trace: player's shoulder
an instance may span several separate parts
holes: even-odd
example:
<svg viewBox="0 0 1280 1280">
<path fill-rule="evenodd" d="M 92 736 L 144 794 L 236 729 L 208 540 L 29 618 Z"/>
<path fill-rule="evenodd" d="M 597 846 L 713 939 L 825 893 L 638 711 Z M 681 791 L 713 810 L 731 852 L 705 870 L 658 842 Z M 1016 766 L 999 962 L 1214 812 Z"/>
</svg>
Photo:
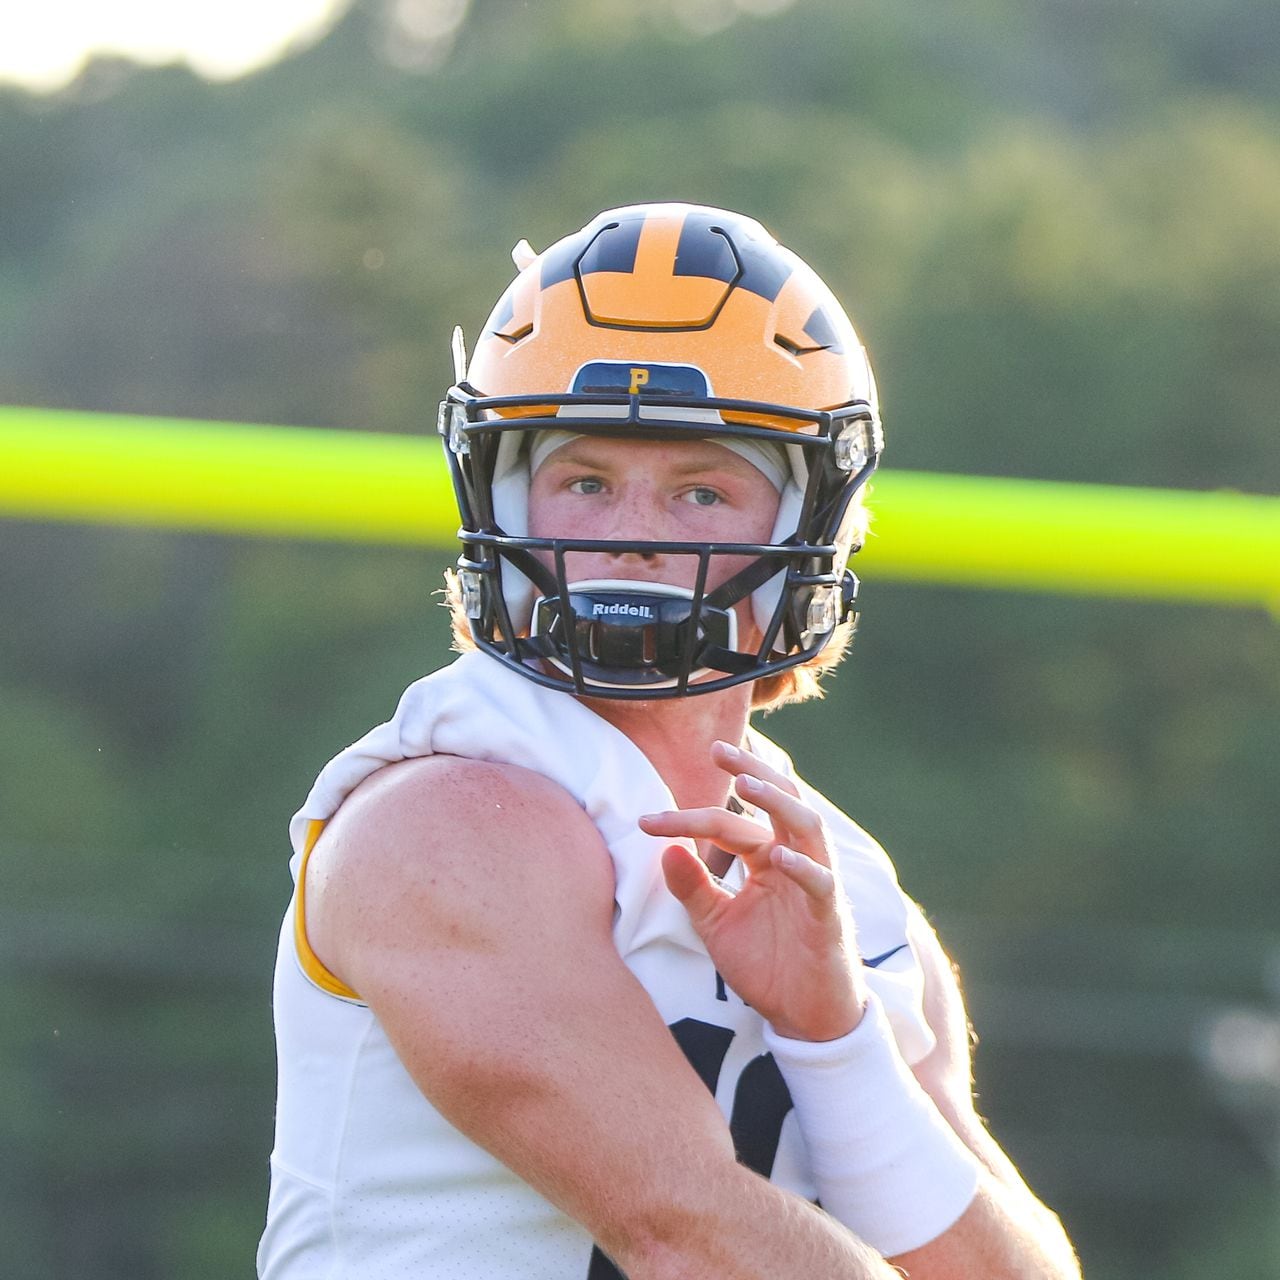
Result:
<svg viewBox="0 0 1280 1280">
<path fill-rule="evenodd" d="M 447 815 L 452 820 L 478 809 L 493 821 L 512 814 L 512 805 L 521 810 L 530 807 L 581 812 L 575 800 L 562 786 L 533 769 L 509 763 L 447 754 L 432 754 L 395 763 L 377 771 L 355 788 L 336 815 L 351 823 L 375 817 L 411 820 Z"/>
<path fill-rule="evenodd" d="M 506 882 L 519 881 L 552 865 L 561 868 L 574 864 L 591 867 L 609 859 L 598 831 L 576 799 L 558 783 L 531 769 L 507 763 L 435 753 L 387 766 L 366 779 L 347 797 L 327 827 L 319 845 L 327 846 L 325 861 L 349 875 L 403 881 L 436 876 L 451 868 L 471 879 L 499 873 Z"/>
</svg>

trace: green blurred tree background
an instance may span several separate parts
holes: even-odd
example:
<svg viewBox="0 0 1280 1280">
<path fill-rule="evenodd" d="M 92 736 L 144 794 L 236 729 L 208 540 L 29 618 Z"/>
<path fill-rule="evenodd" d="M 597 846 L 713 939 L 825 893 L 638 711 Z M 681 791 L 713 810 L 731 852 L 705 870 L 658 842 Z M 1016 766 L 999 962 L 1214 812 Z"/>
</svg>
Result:
<svg viewBox="0 0 1280 1280">
<path fill-rule="evenodd" d="M 429 431 L 448 373 L 448 332 L 459 320 L 474 334 L 511 272 L 505 249 L 524 235 L 540 248 L 608 205 L 666 197 L 734 207 L 757 217 L 815 265 L 848 304 L 878 362 L 892 467 L 1274 493 L 1280 485 L 1280 9 L 1270 0 L 899 4 L 867 0 L 356 0 L 322 41 L 230 84 L 101 58 L 60 93 L 0 92 L 0 402 L 403 432 Z M 785 710 L 765 722 L 809 774 L 884 841 L 962 963 L 980 1036 L 976 1070 L 985 1113 L 1033 1184 L 1063 1213 L 1093 1278 L 1280 1277 L 1280 960 L 1280 676 L 1275 619 L 1258 612 L 907 587 L 869 577 L 860 640 L 824 704 Z M 0 948 L 9 977 L 0 996 L 0 1250 L 6 1276 L 140 1280 L 247 1275 L 264 1208 L 273 1090 L 269 970 L 288 887 L 284 826 L 323 760 L 389 711 L 403 684 L 446 659 L 446 625 L 435 594 L 448 554 L 5 521 L 0 526 Z"/>
</svg>

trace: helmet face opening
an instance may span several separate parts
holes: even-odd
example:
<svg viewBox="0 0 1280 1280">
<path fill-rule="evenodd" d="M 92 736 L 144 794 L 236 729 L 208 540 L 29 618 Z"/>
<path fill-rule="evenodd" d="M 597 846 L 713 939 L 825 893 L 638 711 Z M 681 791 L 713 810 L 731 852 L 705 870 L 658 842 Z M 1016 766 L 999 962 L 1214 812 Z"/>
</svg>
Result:
<svg viewBox="0 0 1280 1280">
<path fill-rule="evenodd" d="M 458 564 L 463 609 L 476 646 L 539 683 L 595 698 L 654 699 L 715 691 L 788 669 L 814 658 L 852 612 L 857 583 L 844 564 L 853 549 L 853 508 L 883 449 L 871 371 L 850 324 L 817 277 L 755 224 L 734 214 L 677 205 L 615 210 L 533 259 L 503 296 L 482 334 L 469 370 L 455 341 L 457 381 L 442 403 L 438 422 L 459 503 L 463 551 Z M 699 543 L 531 537 L 528 522 L 531 443 L 547 432 L 639 441 L 711 441 L 748 457 L 783 456 L 777 522 L 767 543 Z M 597 576 L 575 581 L 569 572 L 574 555 L 621 551 L 646 556 L 691 557 L 693 587 Z M 793 318 L 802 311 L 808 322 L 797 331 Z"/>
</svg>

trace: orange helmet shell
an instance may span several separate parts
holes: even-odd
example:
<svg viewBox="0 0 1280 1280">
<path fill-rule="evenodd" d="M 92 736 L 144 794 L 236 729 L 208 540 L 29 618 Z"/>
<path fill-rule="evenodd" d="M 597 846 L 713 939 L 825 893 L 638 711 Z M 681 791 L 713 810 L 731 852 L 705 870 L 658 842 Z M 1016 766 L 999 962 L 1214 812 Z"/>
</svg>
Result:
<svg viewBox="0 0 1280 1280">
<path fill-rule="evenodd" d="M 827 411 L 857 399 L 874 405 L 874 382 L 863 346 L 839 303 L 813 270 L 773 239 L 758 222 L 735 213 L 685 204 L 652 204 L 610 210 L 537 256 L 505 291 L 482 329 L 466 380 L 481 396 L 492 397 L 569 392 L 576 371 L 596 360 L 697 366 L 707 377 L 713 397 Z M 795 422 L 746 414 L 737 419 L 796 430 Z"/>
</svg>

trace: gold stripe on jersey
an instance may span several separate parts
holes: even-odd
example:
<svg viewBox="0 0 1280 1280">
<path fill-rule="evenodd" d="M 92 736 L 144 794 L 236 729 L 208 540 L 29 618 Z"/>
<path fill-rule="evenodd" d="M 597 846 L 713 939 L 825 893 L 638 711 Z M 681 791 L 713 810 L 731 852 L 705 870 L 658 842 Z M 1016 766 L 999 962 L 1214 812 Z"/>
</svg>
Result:
<svg viewBox="0 0 1280 1280">
<path fill-rule="evenodd" d="M 322 991 L 342 999 L 362 1003 L 358 994 L 334 975 L 320 960 L 311 947 L 306 933 L 305 916 L 305 893 L 306 873 L 310 855 L 326 824 L 325 819 L 312 819 L 308 825 L 304 848 L 300 862 L 295 893 L 294 934 L 295 949 L 300 966 L 308 979 Z"/>
</svg>

